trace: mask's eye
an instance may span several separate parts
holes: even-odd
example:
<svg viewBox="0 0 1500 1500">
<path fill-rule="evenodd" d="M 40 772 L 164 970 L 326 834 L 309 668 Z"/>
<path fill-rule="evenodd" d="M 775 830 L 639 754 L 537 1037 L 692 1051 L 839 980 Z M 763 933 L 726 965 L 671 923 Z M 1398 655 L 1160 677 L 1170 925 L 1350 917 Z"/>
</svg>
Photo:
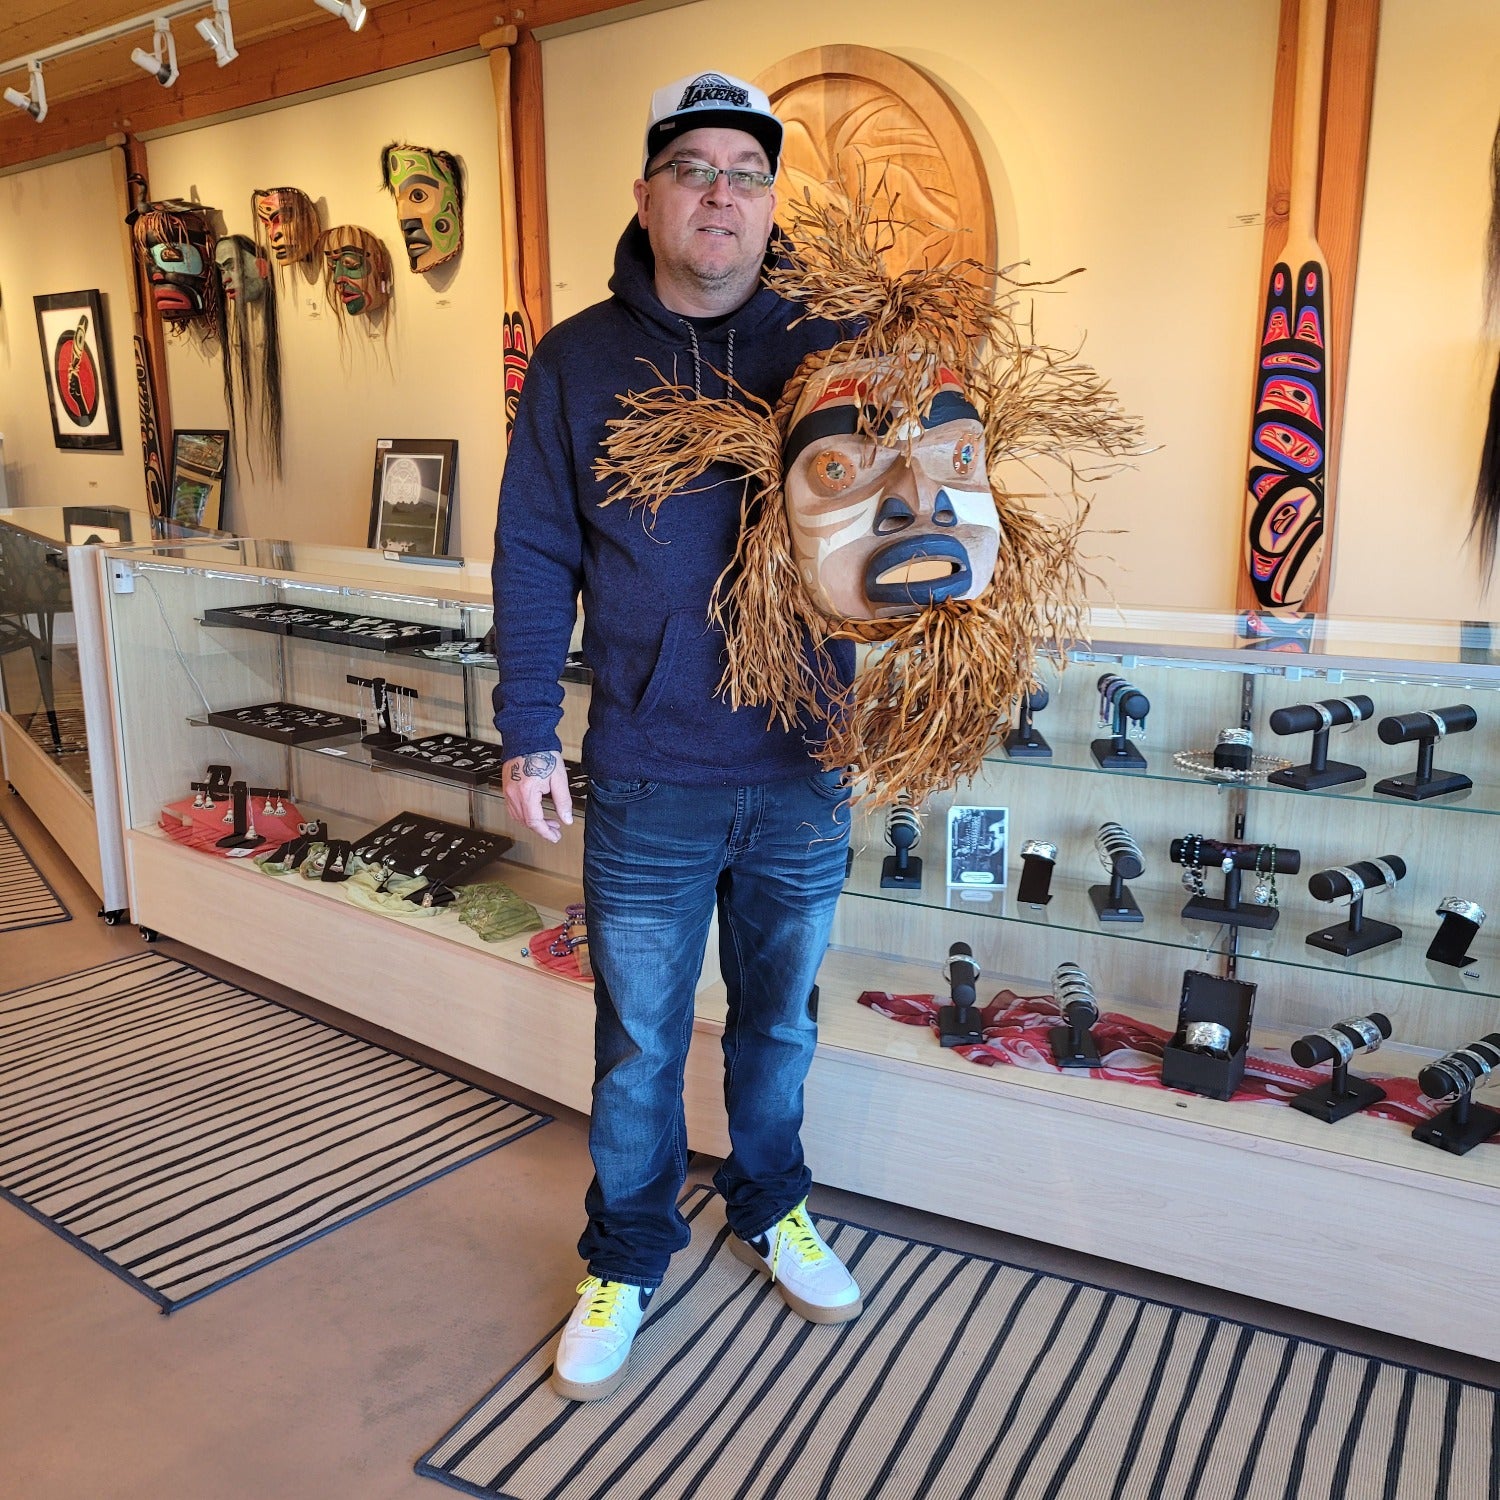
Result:
<svg viewBox="0 0 1500 1500">
<path fill-rule="evenodd" d="M 979 445 L 977 440 L 971 437 L 958 440 L 955 444 L 952 457 L 953 470 L 956 475 L 967 476 L 973 472 L 977 464 L 979 453 Z"/>
<path fill-rule="evenodd" d="M 814 488 L 823 494 L 834 495 L 844 491 L 853 483 L 857 471 L 854 460 L 841 450 L 829 449 L 815 456 L 810 465 L 809 475 Z"/>
</svg>

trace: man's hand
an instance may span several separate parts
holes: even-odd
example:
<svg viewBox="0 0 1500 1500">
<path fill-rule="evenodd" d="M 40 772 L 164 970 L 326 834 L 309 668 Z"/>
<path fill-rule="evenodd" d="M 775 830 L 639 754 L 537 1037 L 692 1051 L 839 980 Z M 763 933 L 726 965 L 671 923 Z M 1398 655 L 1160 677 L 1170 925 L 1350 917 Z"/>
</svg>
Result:
<svg viewBox="0 0 1500 1500">
<path fill-rule="evenodd" d="M 508 809 L 515 820 L 550 842 L 560 842 L 561 835 L 560 824 L 543 816 L 542 796 L 550 795 L 561 823 L 572 824 L 572 808 L 565 767 L 562 756 L 550 750 L 505 760 L 502 770 L 504 793 Z"/>
</svg>

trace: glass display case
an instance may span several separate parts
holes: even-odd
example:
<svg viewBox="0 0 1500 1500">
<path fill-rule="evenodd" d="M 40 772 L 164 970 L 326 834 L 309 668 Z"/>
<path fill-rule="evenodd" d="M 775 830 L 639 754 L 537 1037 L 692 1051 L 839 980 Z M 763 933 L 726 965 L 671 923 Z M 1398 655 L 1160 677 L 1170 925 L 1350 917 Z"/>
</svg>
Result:
<svg viewBox="0 0 1500 1500">
<path fill-rule="evenodd" d="M 1092 642 L 1043 674 L 1049 701 L 1032 718 L 1047 755 L 992 752 L 975 783 L 915 811 L 922 877 L 883 884 L 890 820 L 883 811 L 855 810 L 850 872 L 819 984 L 820 1045 L 807 1086 L 806 1148 L 818 1180 L 1415 1337 L 1500 1358 L 1500 1300 L 1486 1274 L 1500 1223 L 1500 1144 L 1458 1154 L 1413 1139 L 1409 1124 L 1359 1114 L 1332 1125 L 1286 1106 L 1290 1088 L 1232 1101 L 1042 1066 L 991 1066 L 859 1001 L 867 993 L 948 998 L 944 963 L 955 941 L 972 948 L 983 1002 L 1001 989 L 1048 998 L 1057 965 L 1073 962 L 1091 979 L 1100 1010 L 1171 1033 L 1186 970 L 1255 987 L 1249 1045 L 1272 1052 L 1350 1016 L 1386 1015 L 1393 1036 L 1363 1071 L 1410 1080 L 1435 1059 L 1500 1028 L 1500 974 L 1490 927 L 1469 929 L 1470 944 L 1430 956 L 1447 901 L 1494 907 L 1490 852 L 1500 806 L 1500 675 L 1483 628 L 1333 622 L 1311 655 L 1243 650 L 1228 619 L 1097 611 Z M 465 878 L 512 887 L 550 929 L 581 896 L 579 870 L 587 797 L 555 846 L 512 824 L 497 783 L 487 566 L 409 562 L 339 549 L 234 540 L 204 551 L 163 545 L 106 552 L 108 630 L 132 909 L 137 921 L 585 1112 L 592 1082 L 592 990 L 540 962 L 529 933 L 487 944 L 447 909 L 425 913 L 364 907 L 322 880 L 277 878 L 256 867 L 253 848 L 211 854 L 172 835 L 195 791 L 223 766 L 214 818 L 234 817 L 221 789 L 237 779 L 253 790 L 251 812 L 280 801 L 353 846 L 393 820 L 420 818 L 504 844 Z M 711 970 L 701 983 L 685 1089 L 690 1144 L 722 1155 L 722 987 Z M 990 884 L 950 883 L 950 808 L 979 807 L 1005 838 L 988 852 Z M 1370 866 L 1365 936 L 1400 929 L 1370 947 L 1307 939 L 1352 923 L 1339 872 Z M 1139 858 L 1124 880 L 1138 920 L 1111 920 L 1114 909 L 1106 823 L 1127 834 Z M 587 671 L 575 666 L 562 682 L 564 756 L 577 761 L 587 712 Z M 1302 775 L 1212 777 L 1215 751 L 1239 757 L 1279 758 Z M 1052 848 L 1045 901 L 1021 884 L 1026 847 Z M 1414 797 L 1386 785 L 1415 776 L 1424 761 L 1431 776 Z M 1114 712 L 1126 699 L 1145 723 L 1140 736 Z M 1328 786 L 1306 769 L 1360 771 Z M 1331 718 L 1320 752 L 1305 728 Z M 1356 1312 L 1343 1299 L 1351 1282 L 1367 1295 Z M 237 821 L 212 842 L 241 843 Z"/>
<path fill-rule="evenodd" d="M 100 896 L 108 920 L 116 920 L 126 905 L 114 793 L 113 751 L 102 666 L 102 634 L 91 549 L 174 537 L 185 541 L 215 536 L 129 509 L 78 505 L 0 509 L 0 751 L 7 781 L 26 801 Z"/>
</svg>

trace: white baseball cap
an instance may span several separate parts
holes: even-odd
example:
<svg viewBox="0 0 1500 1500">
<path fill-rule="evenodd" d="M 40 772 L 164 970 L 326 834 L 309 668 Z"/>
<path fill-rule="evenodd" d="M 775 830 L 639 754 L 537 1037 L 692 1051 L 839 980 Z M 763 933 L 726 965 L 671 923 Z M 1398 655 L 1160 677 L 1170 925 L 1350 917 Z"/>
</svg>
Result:
<svg viewBox="0 0 1500 1500">
<path fill-rule="evenodd" d="M 784 127 L 772 112 L 768 96 L 752 84 L 718 72 L 699 72 L 658 88 L 652 96 L 646 128 L 643 169 L 679 135 L 698 128 L 719 127 L 738 129 L 750 134 L 766 150 L 772 174 L 777 171 Z"/>
</svg>

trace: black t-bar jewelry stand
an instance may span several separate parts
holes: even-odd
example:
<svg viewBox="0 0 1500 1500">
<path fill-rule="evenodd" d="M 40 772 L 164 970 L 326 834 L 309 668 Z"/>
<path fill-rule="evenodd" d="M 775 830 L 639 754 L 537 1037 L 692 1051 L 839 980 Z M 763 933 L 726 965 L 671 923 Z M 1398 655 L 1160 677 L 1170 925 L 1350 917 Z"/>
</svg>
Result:
<svg viewBox="0 0 1500 1500">
<path fill-rule="evenodd" d="M 891 810 L 887 822 L 885 837 L 896 853 L 883 858 L 880 882 L 881 888 L 914 889 L 921 887 L 923 860 L 909 853 L 920 842 L 921 830 L 918 814 L 909 804 L 903 801 Z"/>
<path fill-rule="evenodd" d="M 1009 758 L 1051 758 L 1053 753 L 1048 741 L 1033 728 L 1033 714 L 1045 708 L 1050 700 L 1046 689 L 1039 686 L 1030 692 L 1022 694 L 1019 701 L 1016 723 L 1003 742 L 1003 748 Z"/>
<path fill-rule="evenodd" d="M 976 1000 L 976 987 L 981 971 L 967 942 L 957 941 L 950 946 L 946 974 L 950 987 L 950 1004 L 939 1009 L 939 1040 L 943 1047 L 977 1044 L 984 1040 L 982 1015 Z"/>
<path fill-rule="evenodd" d="M 1188 853 L 1196 851 L 1204 856 L 1204 868 L 1217 865 L 1225 874 L 1225 891 L 1223 900 L 1194 894 L 1184 906 L 1181 915 L 1185 920 L 1206 920 L 1228 925 L 1268 930 L 1275 927 L 1279 918 L 1279 908 L 1241 902 L 1241 884 L 1244 871 L 1251 870 L 1261 875 L 1298 873 L 1300 869 L 1300 850 L 1245 843 L 1177 838 L 1170 841 L 1169 856 L 1174 863 L 1186 864 Z"/>
<path fill-rule="evenodd" d="M 1114 770 L 1139 771 L 1146 769 L 1146 757 L 1128 740 L 1128 723 L 1143 726 L 1151 707 L 1146 695 L 1127 681 L 1113 674 L 1104 674 L 1098 681 L 1102 704 L 1109 712 L 1110 738 L 1091 741 L 1091 754 L 1101 767 Z"/>
<path fill-rule="evenodd" d="M 1308 889 L 1314 899 L 1324 902 L 1346 900 L 1350 903 L 1347 922 L 1332 925 L 1309 934 L 1306 939 L 1307 944 L 1346 957 L 1353 956 L 1400 939 L 1403 930 L 1395 925 L 1364 916 L 1365 895 L 1390 889 L 1406 875 L 1407 867 L 1399 856 L 1388 854 L 1375 861 L 1359 861 L 1345 867 L 1320 871 L 1309 878 Z"/>
<path fill-rule="evenodd" d="M 1378 727 L 1379 737 L 1384 744 L 1395 745 L 1415 741 L 1418 745 L 1417 767 L 1413 774 L 1386 778 L 1376 783 L 1375 792 L 1408 800 L 1419 801 L 1471 788 L 1474 783 L 1466 774 L 1433 769 L 1434 747 L 1439 738 L 1473 729 L 1477 722 L 1477 711 L 1470 705 L 1460 704 L 1437 710 L 1426 710 L 1383 718 Z"/>
<path fill-rule="evenodd" d="M 1066 962 L 1057 966 L 1053 976 L 1054 997 L 1067 1024 L 1049 1029 L 1049 1042 L 1055 1062 L 1062 1068 L 1093 1068 L 1101 1065 L 1100 1053 L 1090 1030 L 1099 1017 L 1091 979 L 1076 963 Z"/>
<path fill-rule="evenodd" d="M 1329 730 L 1334 725 L 1351 725 L 1373 716 L 1374 702 L 1366 695 L 1354 695 L 1347 698 L 1323 700 L 1316 703 L 1289 706 L 1275 710 L 1269 717 L 1269 726 L 1278 736 L 1313 732 L 1309 763 L 1270 773 L 1269 783 L 1305 790 L 1315 790 L 1364 779 L 1367 772 L 1360 766 L 1328 759 Z"/>
<path fill-rule="evenodd" d="M 391 682 L 382 677 L 365 678 L 350 674 L 346 678 L 348 684 L 370 689 L 378 728 L 362 737 L 361 743 L 367 746 L 389 748 L 405 743 L 404 737 L 393 725 L 393 712 L 399 712 L 398 700 L 402 698 L 414 701 L 420 696 L 415 689 Z"/>
<path fill-rule="evenodd" d="M 1413 1138 L 1460 1156 L 1500 1131 L 1500 1111 L 1473 1103 L 1471 1091 L 1500 1065 L 1500 1033 L 1491 1033 L 1466 1048 L 1449 1054 L 1421 1072 L 1418 1079 L 1422 1091 L 1428 1098 L 1453 1101 L 1449 1108 L 1413 1129 Z"/>
<path fill-rule="evenodd" d="M 1385 1091 L 1370 1081 L 1348 1075 L 1348 1064 L 1356 1050 L 1373 1050 L 1391 1035 L 1391 1023 L 1384 1014 L 1376 1013 L 1340 1022 L 1329 1028 L 1306 1035 L 1293 1043 L 1290 1050 L 1294 1061 L 1303 1068 L 1312 1068 L 1331 1060 L 1334 1066 L 1329 1081 L 1305 1091 L 1289 1101 L 1293 1107 L 1331 1124 L 1387 1098 Z"/>
<path fill-rule="evenodd" d="M 1139 877 L 1144 871 L 1144 861 L 1138 845 L 1131 835 L 1117 823 L 1105 822 L 1096 835 L 1095 844 L 1101 863 L 1110 876 L 1110 884 L 1089 886 L 1089 895 L 1099 921 L 1118 923 L 1142 923 L 1144 919 L 1141 909 L 1125 884 L 1125 880 Z"/>
</svg>

